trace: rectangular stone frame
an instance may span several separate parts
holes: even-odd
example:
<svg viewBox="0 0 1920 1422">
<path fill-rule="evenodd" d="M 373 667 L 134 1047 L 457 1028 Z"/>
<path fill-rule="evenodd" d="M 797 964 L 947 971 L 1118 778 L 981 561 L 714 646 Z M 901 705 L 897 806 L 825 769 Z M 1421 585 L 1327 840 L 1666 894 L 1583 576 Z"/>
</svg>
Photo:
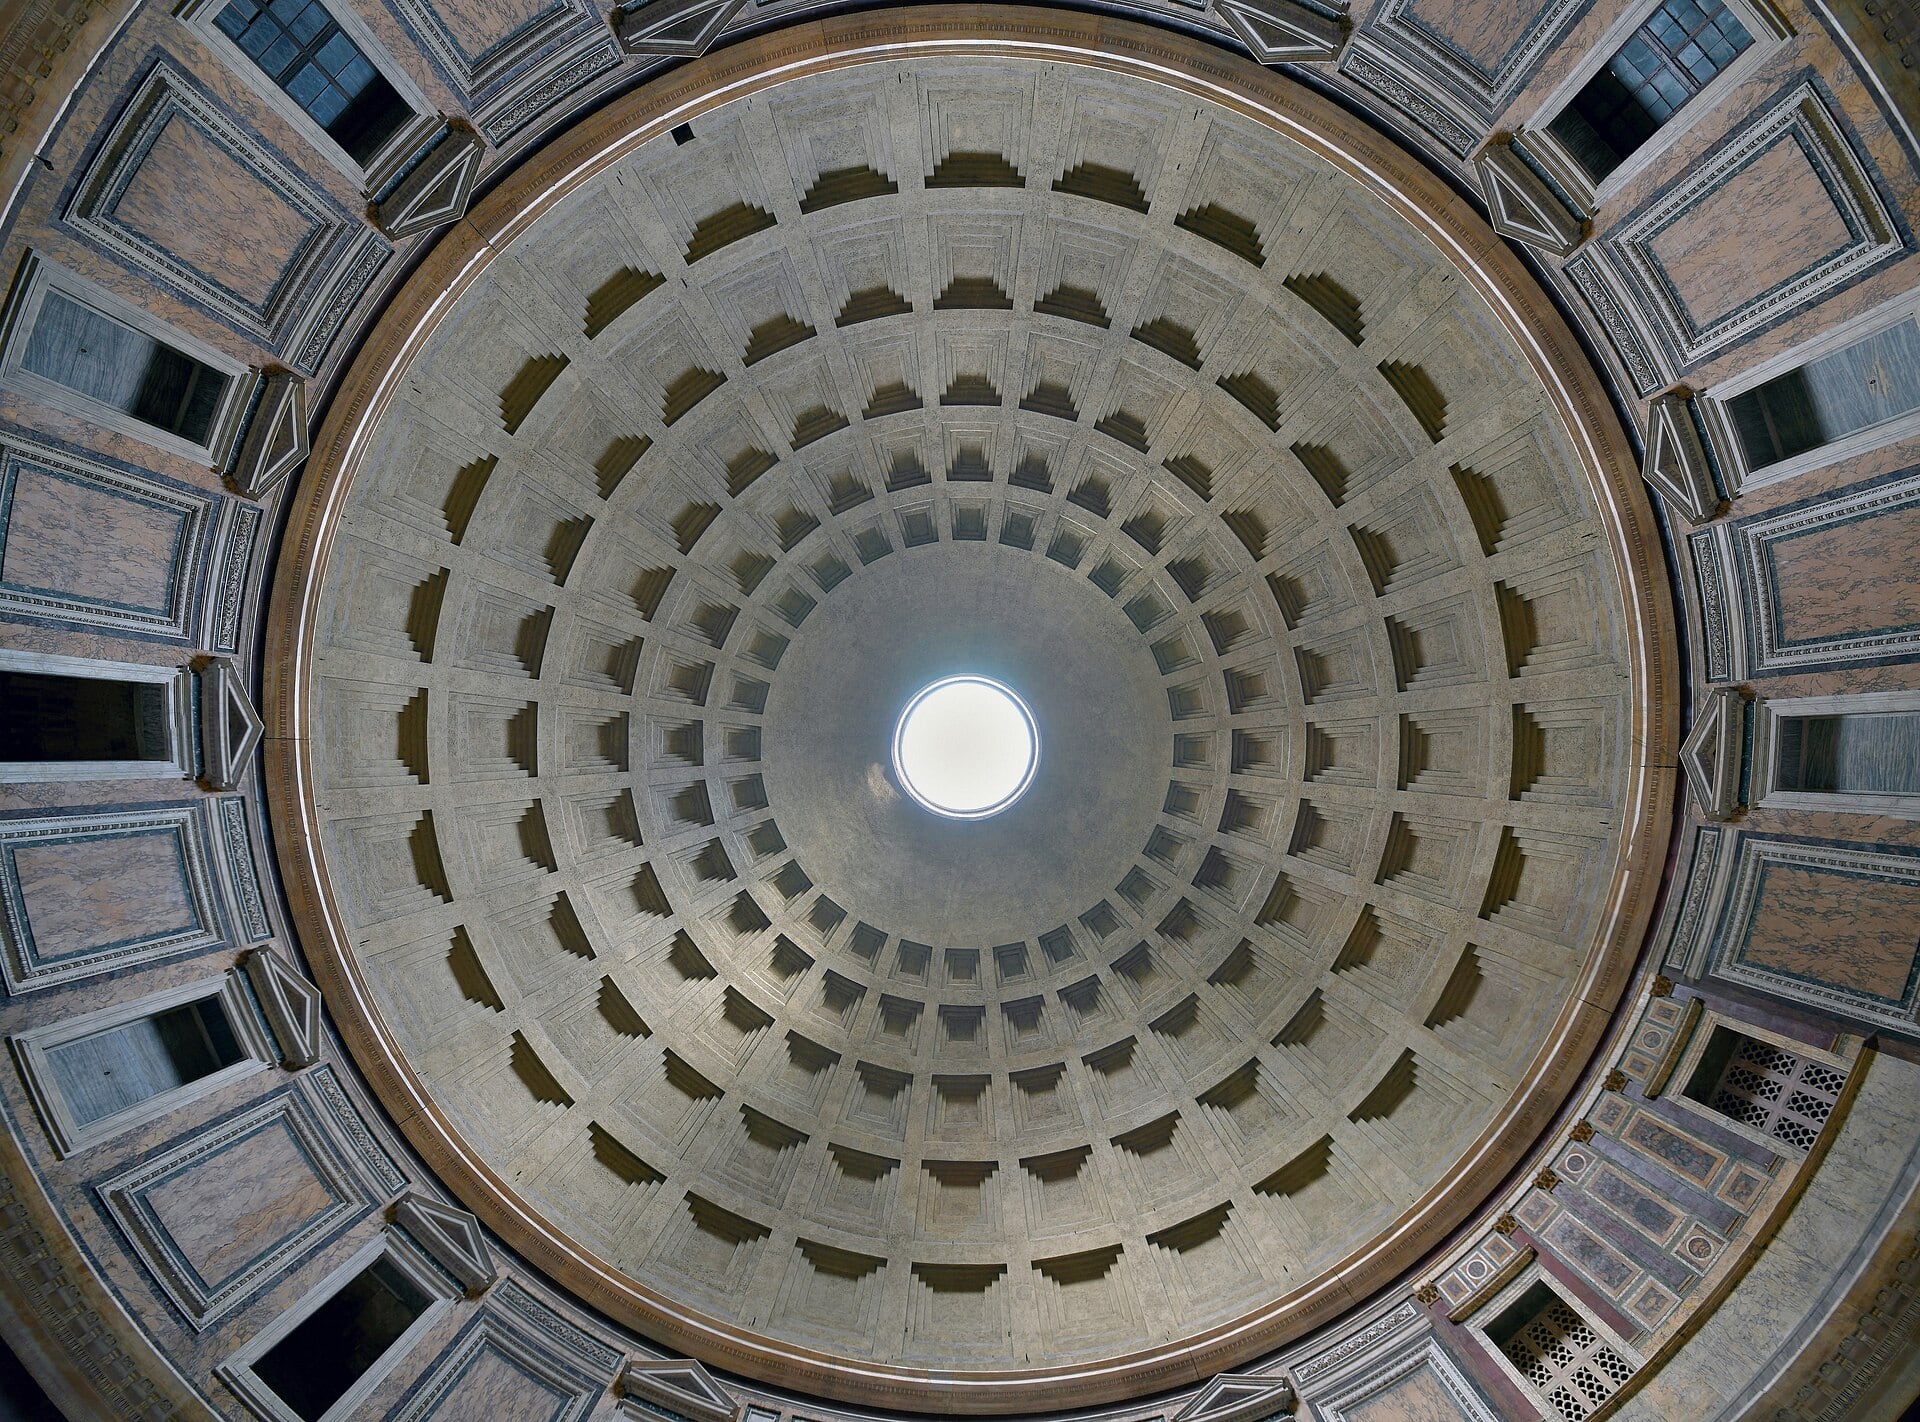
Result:
<svg viewBox="0 0 1920 1422">
<path fill-rule="evenodd" d="M 1631 36 L 1659 7 L 1661 0 L 1634 0 L 1605 30 L 1577 66 L 1550 91 L 1520 127 L 1520 141 L 1558 185 L 1591 213 L 1651 164 L 1788 42 L 1793 31 L 1767 0 L 1726 0 L 1727 7 L 1751 36 L 1754 43 L 1685 104 L 1614 171 L 1596 185 L 1547 128 L 1580 91 L 1607 64 Z"/>
<path fill-rule="evenodd" d="M 1808 78 L 1760 109 L 1714 151 L 1583 250 L 1565 268 L 1625 356 L 1636 346 L 1641 357 L 1628 361 L 1641 394 L 1766 327 L 1834 293 L 1905 251 L 1909 242 L 1897 216 L 1885 204 L 1847 128 L 1815 80 Z M 1779 143 L 1797 143 L 1852 237 L 1848 243 L 1760 295 L 1703 326 L 1696 326 L 1650 248 L 1660 231 L 1740 174 L 1749 162 Z M 1654 385 L 1644 385 L 1650 369 Z"/>
<path fill-rule="evenodd" d="M 1911 1033 L 1920 1019 L 1920 953 L 1916 957 L 1901 997 L 1897 1000 L 1742 962 L 1741 957 L 1760 896 L 1766 866 L 1775 863 L 1796 865 L 1832 873 L 1920 886 L 1920 855 L 1890 853 L 1817 841 L 1770 838 L 1743 833 L 1738 841 L 1731 881 L 1718 920 L 1708 971 L 1710 976 L 1825 1011 L 1875 1022 Z"/>
<path fill-rule="evenodd" d="M 383 1256 L 424 1292 L 430 1303 L 378 1361 L 349 1388 L 316 1422 L 344 1422 L 454 1304 L 457 1287 L 398 1233 L 390 1229 L 382 1232 L 313 1286 L 295 1304 L 213 1369 L 216 1376 L 260 1422 L 303 1422 L 252 1369 L 252 1365 L 355 1276 Z"/>
<path fill-rule="evenodd" d="M 58 1155 L 69 1156 L 167 1114 L 237 1081 L 274 1065 L 278 1055 L 247 998 L 240 973 L 232 972 L 191 982 L 141 998 L 64 1019 L 11 1036 L 8 1044 Z M 240 1060 L 199 1080 L 156 1095 L 111 1116 L 83 1125 L 75 1120 L 52 1070 L 48 1052 L 64 1043 L 163 1011 L 210 998 L 220 998 L 241 1049 L 248 1054 Z"/>
<path fill-rule="evenodd" d="M 329 1135 L 324 1118 L 306 1094 L 304 1078 L 291 1087 L 228 1118 L 189 1135 L 95 1186 L 102 1203 L 164 1292 L 196 1331 L 203 1331 L 257 1294 L 302 1254 L 370 1213 L 384 1196 L 379 1181 L 370 1176 L 353 1153 L 342 1151 Z M 330 1200 L 289 1233 L 222 1280 L 204 1281 L 180 1250 L 146 1197 L 156 1187 L 233 1149 L 249 1137 L 278 1126 L 290 1133 Z"/>
<path fill-rule="evenodd" d="M 1580 1298 L 1574 1290 L 1536 1259 L 1479 1309 L 1471 1321 L 1465 1324 L 1489 1361 L 1523 1397 L 1537 1401 L 1543 1417 L 1558 1417 L 1558 1411 L 1520 1372 L 1502 1350 L 1487 1336 L 1485 1329 L 1538 1282 L 1542 1282 L 1595 1333 L 1599 1339 L 1629 1363 L 1636 1372 L 1645 1367 L 1648 1360 Z"/>
<path fill-rule="evenodd" d="M 258 377 L 246 366 L 84 278 L 52 263 L 36 251 L 29 250 L 0 320 L 0 385 L 85 421 L 93 421 L 150 446 L 216 469 L 223 468 L 237 441 Z M 23 368 L 24 351 L 48 291 L 55 290 L 73 301 L 174 348 L 229 377 L 228 388 L 211 423 L 208 441 L 202 444 L 179 437 Z"/>
<path fill-rule="evenodd" d="M 51 620 L 143 638 L 190 642 L 196 640 L 196 596 L 212 530 L 229 500 L 70 453 L 10 433 L 0 435 L 0 544 L 5 541 L 16 485 L 23 467 L 71 484 L 94 486 L 109 496 L 156 506 L 180 521 L 172 558 L 171 586 L 164 607 L 131 607 L 79 595 L 77 591 L 0 584 L 0 614 L 30 619 Z"/>
<path fill-rule="evenodd" d="M 10 762 L 0 761 L 0 785 L 109 780 L 188 780 L 194 777 L 196 758 L 192 673 L 189 667 L 109 662 L 0 648 L 0 670 L 90 680 L 103 680 L 159 685 L 165 689 L 169 757 L 163 760 Z"/>
<path fill-rule="evenodd" d="M 215 872 L 206 847 L 205 817 L 207 800 L 118 811 L 80 812 L 0 823 L 0 975 L 9 993 L 18 994 L 206 949 L 224 941 L 223 922 L 215 887 Z M 195 909 L 196 925 L 190 929 L 102 945 L 69 957 L 49 959 L 38 955 L 12 854 L 23 845 L 119 835 L 149 834 L 169 830 L 176 836 L 184 887 Z"/>
<path fill-rule="evenodd" d="M 1809 1058 L 1851 1076 L 1859 1061 L 1817 1049 L 1806 1042 L 1706 1006 L 1690 1033 L 1689 1038 L 1668 1080 L 1667 1095 L 1712 1122 L 1715 1127 L 1730 1131 L 1787 1160 L 1799 1160 L 1808 1154 L 1782 1138 L 1768 1135 L 1717 1111 L 1706 1103 L 1684 1093 L 1707 1050 L 1718 1027 L 1776 1046 L 1797 1056 Z"/>
<path fill-rule="evenodd" d="M 315 152 L 370 195 L 397 173 L 424 140 L 432 135 L 443 121 L 417 83 L 345 0 L 326 0 L 327 13 L 413 111 L 415 119 L 402 125 L 364 167 L 352 159 L 293 99 L 264 73 L 214 22 L 228 0 L 179 0 L 172 11 L 261 101 L 273 109 L 310 144 Z"/>
<path fill-rule="evenodd" d="M 1920 654 L 1920 626 L 1888 626 L 1841 637 L 1790 644 L 1783 639 L 1777 617 L 1778 590 L 1772 571 L 1770 545 L 1780 539 L 1829 526 L 1865 519 L 1920 501 L 1920 469 L 1909 469 L 1832 498 L 1822 497 L 1757 516 L 1725 523 L 1689 538 L 1697 557 L 1707 536 L 1721 566 L 1718 581 L 1738 576 L 1738 604 L 1728 606 L 1724 584 L 1716 590 L 1720 615 L 1728 621 L 1721 635 L 1732 640 L 1727 664 L 1718 666 L 1709 648 L 1709 675 L 1716 680 L 1776 675 L 1892 660 L 1908 660 Z M 1702 568 L 1702 594 L 1707 594 L 1707 569 Z"/>
<path fill-rule="evenodd" d="M 1880 815 L 1913 820 L 1920 819 L 1920 793 L 1912 795 L 1784 790 L 1777 786 L 1778 765 L 1775 749 L 1781 719 L 1792 717 L 1920 712 L 1920 689 L 1792 698 L 1759 698 L 1755 704 L 1754 740 L 1751 753 L 1752 803 L 1758 808 Z"/>
<path fill-rule="evenodd" d="M 1786 351 L 1701 392 L 1696 398 L 1715 455 L 1736 496 L 1839 463 L 1920 433 L 1920 408 L 1775 464 L 1752 468 L 1745 461 L 1727 406 L 1736 397 L 1776 377 L 1906 321 L 1920 321 L 1920 291 L 1909 291 L 1855 316 Z"/>
</svg>

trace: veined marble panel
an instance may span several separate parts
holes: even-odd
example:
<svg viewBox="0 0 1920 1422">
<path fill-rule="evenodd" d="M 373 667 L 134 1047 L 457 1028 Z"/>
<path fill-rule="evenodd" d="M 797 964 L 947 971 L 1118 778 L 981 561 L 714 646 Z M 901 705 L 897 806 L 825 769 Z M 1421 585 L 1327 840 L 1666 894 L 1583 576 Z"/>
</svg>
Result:
<svg viewBox="0 0 1920 1422">
<path fill-rule="evenodd" d="M 163 58 L 155 64 L 100 146 L 66 211 L 66 222 L 126 263 L 165 282 L 241 330 L 278 350 L 333 267 L 367 246 L 368 229 L 253 136 L 245 132 L 175 66 Z"/>
<path fill-rule="evenodd" d="M 196 1329 L 205 1329 L 280 1274 L 297 1256 L 366 1215 L 381 1198 L 380 1184 L 334 1142 L 303 1083 L 179 1141 L 96 1187 L 107 1209 L 168 1298 Z"/>
<path fill-rule="evenodd" d="M 1920 855 L 1858 849 L 1824 843 L 1743 835 L 1712 961 L 1711 974 L 1826 1009 L 1911 1030 L 1920 1013 L 1920 950 L 1916 949 L 1914 926 L 1920 919 Z"/>
<path fill-rule="evenodd" d="M 224 934 L 203 818 L 204 801 L 126 811 L 77 814 L 0 822 L 0 975 L 11 993 L 35 990 L 143 962 L 200 950 L 221 941 Z"/>
<path fill-rule="evenodd" d="M 124 468 L 72 455 L 13 435 L 0 436 L 0 614 L 43 619 L 184 642 L 194 638 L 195 608 L 209 534 L 224 500 Z"/>
</svg>

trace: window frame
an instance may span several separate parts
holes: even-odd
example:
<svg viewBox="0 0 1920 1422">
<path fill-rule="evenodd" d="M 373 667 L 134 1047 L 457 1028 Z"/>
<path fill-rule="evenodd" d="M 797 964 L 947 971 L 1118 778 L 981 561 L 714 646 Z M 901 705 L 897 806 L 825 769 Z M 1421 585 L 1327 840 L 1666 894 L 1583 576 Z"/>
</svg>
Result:
<svg viewBox="0 0 1920 1422">
<path fill-rule="evenodd" d="M 1525 1397 L 1537 1402 L 1543 1418 L 1559 1418 L 1559 1410 L 1531 1383 L 1487 1332 L 1487 1327 L 1522 1299 L 1535 1283 L 1544 1284 L 1604 1343 L 1632 1365 L 1636 1376 L 1646 1368 L 1648 1359 L 1581 1303 L 1566 1282 L 1546 1269 L 1538 1257 L 1475 1311 L 1467 1324 L 1497 1369 Z"/>
<path fill-rule="evenodd" d="M 370 195 L 386 184 L 427 137 L 438 131 L 445 120 L 416 83 L 345 0 L 323 0 L 327 13 L 412 111 L 412 118 L 403 122 L 364 166 L 352 158 L 316 121 L 219 27 L 216 21 L 228 0 L 181 0 L 172 11 L 244 84 L 294 128 L 321 157 Z"/>
<path fill-rule="evenodd" d="M 243 1405 L 263 1422 L 305 1422 L 253 1368 L 254 1364 L 349 1283 L 352 1279 L 384 1257 L 429 1297 L 429 1305 L 317 1421 L 343 1422 L 413 1350 L 422 1335 L 435 1326 L 460 1295 L 452 1281 L 390 1227 L 385 1229 L 309 1288 L 299 1300 L 215 1367 L 213 1371 Z"/>
<path fill-rule="evenodd" d="M 1762 1132 L 1719 1111 L 1686 1093 L 1719 1028 L 1747 1037 L 1846 1073 L 1847 1080 L 1834 1113 L 1836 1120 L 1843 1112 L 1853 1089 L 1858 1062 L 1756 1024 L 1708 1007 L 1702 1012 L 1686 1046 L 1669 1077 L 1664 1095 L 1707 1121 L 1751 1141 L 1784 1160 L 1796 1162 L 1809 1155 L 1785 1139 Z"/>
<path fill-rule="evenodd" d="M 1695 397 L 1715 456 L 1726 473 L 1733 495 L 1786 481 L 1920 434 L 1920 407 L 1771 465 L 1748 466 L 1729 407 L 1732 400 L 1776 378 L 1909 321 L 1920 324 L 1920 289 L 1902 293 L 1706 389 Z"/>
<path fill-rule="evenodd" d="M 0 648 L 0 671 L 163 686 L 165 694 L 169 757 L 164 760 L 103 761 L 0 761 L 0 785 L 83 781 L 194 778 L 194 726 L 191 667 L 118 663 Z"/>
<path fill-rule="evenodd" d="M 62 267 L 29 249 L 0 318 L 0 388 L 8 388 L 71 415 L 100 424 L 153 447 L 220 470 L 224 467 L 238 440 L 259 374 L 248 365 L 185 333 L 163 319 L 111 293 L 89 279 Z M 48 294 L 53 292 L 228 376 L 227 389 L 216 408 L 206 443 L 196 443 L 139 419 L 103 401 L 24 368 L 25 353 Z"/>
<path fill-rule="evenodd" d="M 1920 820 L 1920 794 L 1792 790 L 1780 788 L 1777 749 L 1782 719 L 1857 714 L 1920 713 L 1920 689 L 1790 698 L 1760 698 L 1756 699 L 1753 753 L 1755 807 L 1833 813 L 1853 813 Z"/>
<path fill-rule="evenodd" d="M 1601 34 L 1577 67 L 1552 89 L 1521 125 L 1517 136 L 1529 154 L 1591 214 L 1648 167 L 1785 44 L 1793 31 L 1767 0 L 1722 0 L 1750 36 L 1754 42 L 1678 109 L 1644 143 L 1597 184 L 1549 127 L 1594 77 L 1602 71 L 1638 29 L 1659 9 L 1662 0 L 1636 0 Z"/>
<path fill-rule="evenodd" d="M 17 1033 L 7 1039 L 20 1073 L 58 1156 L 63 1158 L 98 1145 L 278 1063 L 277 1054 L 265 1028 L 250 1002 L 238 968 L 211 978 L 205 978 Z M 50 1059 L 53 1051 L 72 1041 L 207 999 L 219 999 L 243 1056 L 240 1060 L 189 1083 L 156 1094 L 107 1117 L 84 1124 L 77 1120 Z"/>
</svg>

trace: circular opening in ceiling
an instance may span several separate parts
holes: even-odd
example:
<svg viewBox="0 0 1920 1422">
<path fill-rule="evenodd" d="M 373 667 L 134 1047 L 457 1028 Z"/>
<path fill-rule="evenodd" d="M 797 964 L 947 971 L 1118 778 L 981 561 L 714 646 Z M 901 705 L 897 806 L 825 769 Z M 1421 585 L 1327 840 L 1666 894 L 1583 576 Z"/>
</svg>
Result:
<svg viewBox="0 0 1920 1422">
<path fill-rule="evenodd" d="M 904 706 L 893 739 L 893 765 L 899 782 L 916 802 L 935 814 L 954 819 L 984 819 L 1006 810 L 1028 790 L 1038 765 L 1039 737 L 1035 720 L 1025 703 L 1006 685 L 984 676 L 965 674 L 943 678 L 923 688 Z"/>
</svg>

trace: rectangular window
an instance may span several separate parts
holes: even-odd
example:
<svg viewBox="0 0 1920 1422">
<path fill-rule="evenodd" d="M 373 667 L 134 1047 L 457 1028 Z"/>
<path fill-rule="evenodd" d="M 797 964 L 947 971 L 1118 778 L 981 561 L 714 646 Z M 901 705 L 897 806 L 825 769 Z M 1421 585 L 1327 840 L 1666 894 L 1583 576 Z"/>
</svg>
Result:
<svg viewBox="0 0 1920 1422">
<path fill-rule="evenodd" d="M 1811 1148 L 1837 1105 L 1848 1074 L 1841 1068 L 1725 1027 L 1716 1027 L 1682 1094 L 1760 1136 L 1804 1152 Z"/>
<path fill-rule="evenodd" d="M 151 682 L 134 682 L 0 670 L 0 763 L 171 761 L 174 752 L 166 684 Z"/>
<path fill-rule="evenodd" d="M 1784 373 L 1727 400 L 1724 405 L 1746 469 L 1757 470 L 1802 455 L 1855 434 L 1920 411 L 1920 323 L 1908 319 Z"/>
<path fill-rule="evenodd" d="M 207 998 L 82 1036 L 50 1048 L 46 1054 L 56 1083 L 77 1125 L 83 1128 L 110 1119 L 156 1097 L 184 1088 L 246 1058 L 219 998 Z"/>
<path fill-rule="evenodd" d="M 1680 109 L 1753 44 L 1752 36 L 1722 0 L 1665 0 L 1548 125 L 1548 129 L 1596 184 L 1610 175 Z"/>
<path fill-rule="evenodd" d="M 1920 711 L 1780 717 L 1774 732 L 1777 754 L 1774 788 L 1784 791 L 1821 794 L 1920 795 Z"/>
<path fill-rule="evenodd" d="M 413 116 L 413 110 L 318 0 L 229 0 L 213 22 L 231 40 L 332 139 L 362 168 Z"/>
<path fill-rule="evenodd" d="M 102 403 L 148 425 L 198 445 L 207 443 L 230 379 L 226 374 L 57 290 L 47 291 L 20 362 L 25 370 Z"/>
<path fill-rule="evenodd" d="M 40 653 L 0 650 L 0 785 L 57 781 L 191 778 L 194 758 L 192 673 L 185 667 L 105 662 Z"/>
<path fill-rule="evenodd" d="M 251 1364 L 252 1371 L 302 1422 L 319 1422 L 368 1372 L 374 1368 L 433 1303 L 431 1295 L 383 1254 L 318 1306 Z"/>
<path fill-rule="evenodd" d="M 144 998 L 38 1026 L 14 1035 L 11 1042 L 23 1075 L 59 1152 L 69 1155 L 178 1108 L 269 1064 L 273 1050 L 235 971 L 220 977 L 189 983 Z"/>
</svg>

